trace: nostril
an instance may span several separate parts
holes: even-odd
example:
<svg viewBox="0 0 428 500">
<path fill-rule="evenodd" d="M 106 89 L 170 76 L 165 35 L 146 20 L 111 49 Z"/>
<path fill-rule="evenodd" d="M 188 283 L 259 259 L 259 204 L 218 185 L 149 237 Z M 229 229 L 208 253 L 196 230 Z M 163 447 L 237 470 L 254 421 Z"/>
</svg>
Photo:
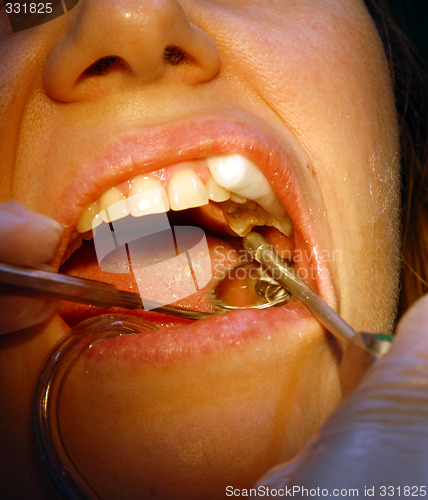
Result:
<svg viewBox="0 0 428 500">
<path fill-rule="evenodd" d="M 163 54 L 163 60 L 173 66 L 176 66 L 193 60 L 193 58 L 177 46 L 170 45 L 165 47 Z"/>
<path fill-rule="evenodd" d="M 88 67 L 82 74 L 82 77 L 89 76 L 101 76 L 106 74 L 114 70 L 124 70 L 127 72 L 132 72 L 130 65 L 121 57 L 111 55 L 113 56 L 107 56 L 99 59 Z"/>
</svg>

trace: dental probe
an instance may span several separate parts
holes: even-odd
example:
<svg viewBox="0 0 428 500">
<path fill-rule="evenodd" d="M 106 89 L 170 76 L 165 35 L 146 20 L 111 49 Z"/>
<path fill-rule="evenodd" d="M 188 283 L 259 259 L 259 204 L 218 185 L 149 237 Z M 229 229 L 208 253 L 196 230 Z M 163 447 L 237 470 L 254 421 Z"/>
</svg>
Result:
<svg viewBox="0 0 428 500">
<path fill-rule="evenodd" d="M 144 309 L 143 302 L 138 294 L 117 289 L 113 284 L 92 280 L 74 277 L 57 273 L 18 266 L 0 262 L 0 292 L 6 288 L 1 285 L 8 285 L 7 292 L 15 291 L 33 295 L 46 296 L 104 308 L 119 307 L 130 309 Z M 170 305 L 152 308 L 154 311 L 185 319 L 196 320 L 211 316 L 218 313 L 204 312 Z"/>
<path fill-rule="evenodd" d="M 267 268 L 273 277 L 310 311 L 318 321 L 343 344 L 343 340 L 352 342 L 366 350 L 376 359 L 387 351 L 394 337 L 386 334 L 373 334 L 357 332 L 342 318 L 310 287 L 296 276 L 293 268 L 275 252 L 272 246 L 263 236 L 255 232 L 251 232 L 243 238 L 244 249 L 258 262 Z"/>
</svg>

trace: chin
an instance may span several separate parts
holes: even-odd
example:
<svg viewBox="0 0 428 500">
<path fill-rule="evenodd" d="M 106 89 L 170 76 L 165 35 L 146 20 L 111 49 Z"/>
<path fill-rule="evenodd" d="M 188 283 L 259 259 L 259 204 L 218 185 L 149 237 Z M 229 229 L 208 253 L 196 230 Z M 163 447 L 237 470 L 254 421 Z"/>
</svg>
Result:
<svg viewBox="0 0 428 500">
<path fill-rule="evenodd" d="M 64 445 L 72 461 L 95 491 L 104 499 L 150 498 L 177 499 L 224 499 L 226 486 L 251 487 L 263 473 L 276 464 L 294 457 L 308 439 L 314 435 L 341 400 L 337 358 L 326 336 L 321 333 L 315 321 L 307 322 L 297 306 L 293 322 L 294 328 L 306 329 L 299 335 L 273 328 L 269 340 L 255 333 L 250 338 L 195 354 L 181 356 L 166 354 L 159 359 L 160 345 L 155 356 L 147 354 L 153 344 L 171 345 L 175 342 L 171 333 L 167 338 L 150 338 L 152 334 L 162 337 L 167 333 L 138 333 L 101 342 L 89 350 L 74 363 L 62 385 L 58 405 L 58 416 Z M 251 321 L 258 321 L 257 314 L 251 313 Z M 242 328 L 248 336 L 248 325 Z"/>
</svg>

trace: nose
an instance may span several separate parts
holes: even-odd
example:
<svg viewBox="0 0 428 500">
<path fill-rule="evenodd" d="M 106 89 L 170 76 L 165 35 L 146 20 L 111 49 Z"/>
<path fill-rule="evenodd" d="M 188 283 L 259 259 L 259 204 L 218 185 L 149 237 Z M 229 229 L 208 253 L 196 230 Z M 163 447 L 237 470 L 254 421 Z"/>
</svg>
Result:
<svg viewBox="0 0 428 500">
<path fill-rule="evenodd" d="M 206 33 L 190 22 L 178 0 L 86 0 L 81 2 L 68 15 L 67 26 L 50 51 L 45 65 L 43 77 L 46 91 L 53 98 L 65 102 L 77 101 L 111 92 L 126 85 L 150 83 L 161 78 L 173 78 L 190 85 L 206 82 L 214 78 L 219 71 L 220 57 L 215 43 Z"/>
</svg>

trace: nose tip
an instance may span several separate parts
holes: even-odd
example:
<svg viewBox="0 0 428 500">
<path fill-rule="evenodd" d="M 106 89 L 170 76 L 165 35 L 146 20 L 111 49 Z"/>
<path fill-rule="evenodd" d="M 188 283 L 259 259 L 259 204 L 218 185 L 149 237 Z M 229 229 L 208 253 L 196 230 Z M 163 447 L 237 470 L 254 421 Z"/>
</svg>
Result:
<svg viewBox="0 0 428 500">
<path fill-rule="evenodd" d="M 215 77 L 219 69 L 220 57 L 214 41 L 202 30 L 190 22 L 184 10 L 176 0 L 86 0 L 77 5 L 65 31 L 50 52 L 44 70 L 44 84 L 49 96 L 62 101 L 70 101 L 83 99 L 89 95 L 99 95 L 123 86 L 124 82 L 142 84 L 166 77 L 174 78 L 189 84 L 203 83 Z"/>
</svg>

